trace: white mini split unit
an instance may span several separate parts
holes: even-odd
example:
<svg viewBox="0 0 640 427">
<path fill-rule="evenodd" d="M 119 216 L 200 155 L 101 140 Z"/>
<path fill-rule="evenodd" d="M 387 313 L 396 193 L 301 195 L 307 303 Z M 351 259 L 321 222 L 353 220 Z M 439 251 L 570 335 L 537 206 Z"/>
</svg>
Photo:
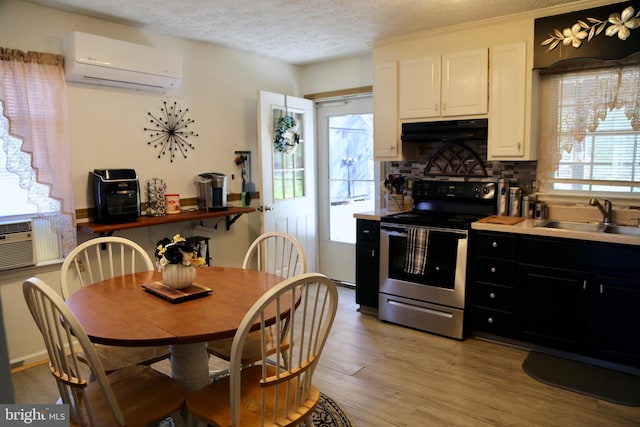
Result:
<svg viewBox="0 0 640 427">
<path fill-rule="evenodd" d="M 81 32 L 72 32 L 65 35 L 63 39 L 63 51 L 65 62 L 65 77 L 68 82 L 76 82 L 141 90 L 160 91 L 175 89 L 180 85 L 182 77 L 182 60 L 179 54 L 158 48 L 141 45 Z"/>
<path fill-rule="evenodd" d="M 29 266 L 35 264 L 35 251 L 33 239 L 32 221 L 18 221 L 16 222 L 0 222 L 0 271 L 21 267 Z"/>
</svg>

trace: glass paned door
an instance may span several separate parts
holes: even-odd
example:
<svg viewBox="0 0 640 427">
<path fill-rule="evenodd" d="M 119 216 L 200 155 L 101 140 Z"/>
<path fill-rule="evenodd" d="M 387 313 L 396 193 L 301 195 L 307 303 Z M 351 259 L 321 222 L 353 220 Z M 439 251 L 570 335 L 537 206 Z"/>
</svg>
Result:
<svg viewBox="0 0 640 427">
<path fill-rule="evenodd" d="M 301 136 L 304 134 L 302 114 L 290 112 L 281 109 L 275 108 L 272 115 L 274 119 L 274 129 L 279 119 L 287 115 L 293 117 L 296 124 L 290 131 L 285 133 L 285 151 L 280 151 L 274 146 L 274 163 L 273 167 L 274 187 L 274 201 L 291 199 L 305 196 L 304 167 L 304 151 L 301 146 L 305 142 Z"/>
<path fill-rule="evenodd" d="M 329 171 L 330 213 L 329 217 L 330 227 L 329 237 L 331 241 L 350 243 L 355 243 L 356 231 L 354 213 L 373 210 L 375 206 L 374 194 L 375 190 L 373 150 L 373 116 L 370 112 L 365 114 L 348 114 L 329 117 Z"/>
<path fill-rule="evenodd" d="M 356 213 L 373 211 L 379 203 L 380 162 L 373 162 L 373 108 L 372 97 L 369 93 L 360 95 L 316 102 L 318 160 L 319 246 L 320 272 L 336 280 L 346 283 L 355 283 L 355 267 Z"/>
</svg>

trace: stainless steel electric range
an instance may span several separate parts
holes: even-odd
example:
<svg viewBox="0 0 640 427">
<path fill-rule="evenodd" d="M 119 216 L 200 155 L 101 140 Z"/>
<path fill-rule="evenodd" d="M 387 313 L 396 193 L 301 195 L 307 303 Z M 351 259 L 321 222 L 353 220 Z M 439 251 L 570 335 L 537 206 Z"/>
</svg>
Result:
<svg viewBox="0 0 640 427">
<path fill-rule="evenodd" d="M 466 178 L 461 180 L 416 180 L 413 185 L 413 210 L 382 217 L 381 222 L 380 256 L 379 319 L 458 339 L 465 339 L 464 315 L 466 288 L 468 235 L 472 222 L 496 213 L 496 181 L 485 178 Z"/>
</svg>

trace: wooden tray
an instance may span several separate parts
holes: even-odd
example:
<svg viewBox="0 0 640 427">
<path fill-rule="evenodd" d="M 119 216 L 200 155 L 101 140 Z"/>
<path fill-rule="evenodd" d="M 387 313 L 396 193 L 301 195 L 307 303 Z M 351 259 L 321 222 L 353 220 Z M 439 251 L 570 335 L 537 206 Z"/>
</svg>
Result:
<svg viewBox="0 0 640 427">
<path fill-rule="evenodd" d="M 505 225 L 513 225 L 519 223 L 525 219 L 521 217 L 511 216 L 499 216 L 493 215 L 488 217 L 481 219 L 477 222 L 482 223 L 498 224 Z"/>
<path fill-rule="evenodd" d="M 160 282 L 156 281 L 154 282 L 140 285 L 148 292 L 172 303 L 178 303 L 206 296 L 212 293 L 212 289 L 195 284 L 183 289 L 174 289 L 167 286 Z"/>
</svg>

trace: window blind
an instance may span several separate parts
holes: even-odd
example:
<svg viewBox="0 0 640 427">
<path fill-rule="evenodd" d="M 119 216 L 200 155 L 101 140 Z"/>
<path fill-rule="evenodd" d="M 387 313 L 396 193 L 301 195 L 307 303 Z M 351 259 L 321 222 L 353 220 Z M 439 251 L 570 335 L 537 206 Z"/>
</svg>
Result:
<svg viewBox="0 0 640 427">
<path fill-rule="evenodd" d="M 640 194 L 640 65 L 629 66 L 545 75 L 542 79 L 541 142 L 541 158 L 538 166 L 543 191 L 554 193 L 591 192 Z"/>
</svg>

